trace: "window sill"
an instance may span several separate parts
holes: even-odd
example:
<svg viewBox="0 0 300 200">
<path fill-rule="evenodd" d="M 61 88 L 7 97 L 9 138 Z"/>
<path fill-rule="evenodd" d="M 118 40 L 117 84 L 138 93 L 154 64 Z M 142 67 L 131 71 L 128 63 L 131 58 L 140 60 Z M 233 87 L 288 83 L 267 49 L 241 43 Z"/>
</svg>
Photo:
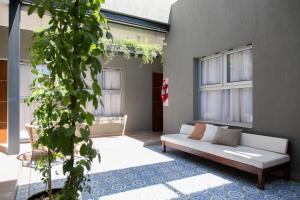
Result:
<svg viewBox="0 0 300 200">
<path fill-rule="evenodd" d="M 193 121 L 196 123 L 197 122 L 206 123 L 218 125 L 232 126 L 235 127 L 248 128 L 252 128 L 252 123 L 247 123 L 231 122 L 225 122 L 213 120 L 197 120 Z"/>
<path fill-rule="evenodd" d="M 114 123 L 125 124 L 127 120 L 127 115 L 122 115 L 120 116 L 95 116 L 95 120 L 93 124 L 105 124 Z"/>
<path fill-rule="evenodd" d="M 125 116 L 98 116 L 96 115 L 94 116 L 96 120 L 117 120 L 124 119 Z"/>
</svg>

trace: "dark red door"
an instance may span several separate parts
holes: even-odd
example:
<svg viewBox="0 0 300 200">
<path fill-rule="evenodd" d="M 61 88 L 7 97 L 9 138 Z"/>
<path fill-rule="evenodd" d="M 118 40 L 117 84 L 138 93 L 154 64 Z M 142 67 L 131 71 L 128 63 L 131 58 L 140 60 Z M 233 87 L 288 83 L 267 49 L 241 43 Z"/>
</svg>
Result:
<svg viewBox="0 0 300 200">
<path fill-rule="evenodd" d="M 155 131 L 162 131 L 163 129 L 163 106 L 161 98 L 161 88 L 163 80 L 163 74 L 161 73 L 153 73 L 153 87 L 152 112 L 152 130 Z"/>
</svg>

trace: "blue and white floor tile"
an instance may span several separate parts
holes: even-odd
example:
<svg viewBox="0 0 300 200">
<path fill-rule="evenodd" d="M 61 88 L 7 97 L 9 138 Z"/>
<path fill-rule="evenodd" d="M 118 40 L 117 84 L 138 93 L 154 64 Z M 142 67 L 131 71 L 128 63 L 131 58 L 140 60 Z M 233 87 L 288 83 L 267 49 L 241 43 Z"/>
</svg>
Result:
<svg viewBox="0 0 300 200">
<path fill-rule="evenodd" d="M 92 174 L 90 184 L 92 188 L 91 194 L 85 192 L 82 194 L 83 199 L 118 200 L 133 200 L 137 199 L 156 200 L 168 199 L 181 200 L 187 199 L 194 200 L 239 200 L 243 199 L 250 200 L 293 200 L 300 199 L 300 183 L 272 178 L 268 178 L 265 190 L 260 190 L 256 188 L 256 177 L 252 175 L 209 161 L 199 158 L 174 150 L 170 150 L 165 154 L 161 152 L 160 146 L 153 146 L 148 148 L 155 153 L 162 154 L 171 158 L 171 161 L 161 162 L 122 169 L 96 173 Z M 28 190 L 29 185 L 23 185 L 18 188 L 17 200 L 21 200 L 26 199 L 26 193 Z M 29 193 L 33 194 L 46 188 L 42 183 L 35 183 L 30 185 L 30 189 Z M 62 186 L 64 179 L 54 181 L 55 187 Z"/>
</svg>

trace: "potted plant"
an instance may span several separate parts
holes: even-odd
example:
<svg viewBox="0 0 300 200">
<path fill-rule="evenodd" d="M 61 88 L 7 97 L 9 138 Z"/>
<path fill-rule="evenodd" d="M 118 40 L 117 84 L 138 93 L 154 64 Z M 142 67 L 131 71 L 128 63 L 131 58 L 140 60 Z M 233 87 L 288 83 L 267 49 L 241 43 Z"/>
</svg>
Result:
<svg viewBox="0 0 300 200">
<path fill-rule="evenodd" d="M 110 40 L 112 36 L 109 31 L 106 18 L 100 12 L 100 7 L 104 0 L 75 0 L 71 1 L 53 0 L 33 0 L 28 10 L 29 15 L 36 12 L 41 19 L 46 12 L 50 17 L 49 26 L 33 34 L 33 43 L 31 49 L 32 73 L 37 75 L 32 84 L 32 94 L 27 100 L 27 104 L 36 104 L 37 106 L 33 114 L 35 121 L 39 127 L 37 144 L 46 147 L 47 151 L 41 158 L 39 162 L 38 167 L 42 174 L 42 181 L 48 185 L 48 190 L 31 197 L 31 199 L 59 199 L 74 200 L 80 198 L 80 192 L 85 189 L 90 191 L 90 187 L 86 182 L 90 179 L 83 173 L 90 170 L 93 159 L 100 156 L 94 147 L 90 136 L 90 127 L 94 120 L 94 116 L 86 110 L 86 105 L 91 101 L 96 109 L 98 105 L 101 92 L 101 88 L 97 81 L 97 76 L 101 71 L 101 64 L 98 57 L 104 55 L 104 47 L 101 41 L 102 36 Z M 58 189 L 52 190 L 51 178 L 51 164 L 58 156 L 63 159 L 62 170 L 67 177 L 63 187 Z M 40 64 L 44 65 L 44 70 L 39 69 Z M 78 152 L 79 159 L 76 159 L 75 152 Z M 87 77 L 90 77 L 91 81 L 87 82 Z"/>
</svg>

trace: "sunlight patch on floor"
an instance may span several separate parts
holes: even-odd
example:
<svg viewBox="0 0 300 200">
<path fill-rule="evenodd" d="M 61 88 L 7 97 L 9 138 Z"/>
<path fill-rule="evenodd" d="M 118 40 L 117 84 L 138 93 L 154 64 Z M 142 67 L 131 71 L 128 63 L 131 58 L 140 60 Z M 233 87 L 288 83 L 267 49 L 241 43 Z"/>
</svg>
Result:
<svg viewBox="0 0 300 200">
<path fill-rule="evenodd" d="M 232 182 L 212 174 L 208 173 L 205 174 L 199 175 L 186 178 L 173 181 L 169 182 L 166 183 L 171 186 L 180 192 L 188 195 L 196 192 L 200 192 L 208 189 L 213 188 L 232 183 Z"/>
<path fill-rule="evenodd" d="M 92 173 L 102 172 L 107 171 L 116 170 L 134 167 L 153 164 L 158 163 L 172 161 L 174 160 L 160 153 L 158 153 L 145 147 L 143 147 L 143 143 L 141 142 L 126 136 L 115 136 L 117 137 L 97 138 L 93 139 L 95 148 L 99 150 L 101 157 L 101 163 L 99 163 L 95 160 L 92 167 Z"/>
<path fill-rule="evenodd" d="M 143 146 L 142 142 L 126 136 L 115 136 L 113 137 L 109 137 L 93 138 L 93 142 L 94 148 L 98 149 L 100 153 L 101 157 L 101 162 L 99 163 L 98 159 L 94 159 L 90 173 L 96 173 L 122 169 L 147 165 L 164 162 L 172 161 L 175 160 L 167 156 L 156 152 Z M 39 172 L 32 168 L 22 167 L 21 171 L 21 175 L 18 181 L 18 185 L 25 185 L 29 183 L 36 183 L 41 182 L 41 176 Z M 53 167 L 52 173 L 53 177 L 53 180 L 66 178 L 65 177 L 62 172 L 62 163 Z M 30 148 L 25 150 L 30 152 Z"/>
<path fill-rule="evenodd" d="M 114 194 L 106 196 L 100 197 L 99 200 L 140 200 L 144 199 L 151 200 L 164 200 L 176 198 L 180 197 L 176 193 L 165 186 L 161 184 L 157 184 L 159 185 L 155 185 L 141 188 L 119 193 Z"/>
</svg>

